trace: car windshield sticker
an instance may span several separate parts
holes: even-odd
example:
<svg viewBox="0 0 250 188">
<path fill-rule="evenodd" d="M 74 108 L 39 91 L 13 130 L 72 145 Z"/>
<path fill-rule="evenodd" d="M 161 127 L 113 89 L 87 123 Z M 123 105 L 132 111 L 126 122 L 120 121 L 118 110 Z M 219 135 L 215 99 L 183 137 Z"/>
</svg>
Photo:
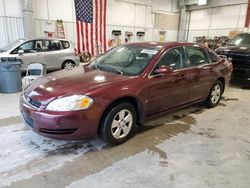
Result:
<svg viewBox="0 0 250 188">
<path fill-rule="evenodd" d="M 155 54 L 159 51 L 152 49 L 143 49 L 140 53 L 154 54 Z"/>
</svg>

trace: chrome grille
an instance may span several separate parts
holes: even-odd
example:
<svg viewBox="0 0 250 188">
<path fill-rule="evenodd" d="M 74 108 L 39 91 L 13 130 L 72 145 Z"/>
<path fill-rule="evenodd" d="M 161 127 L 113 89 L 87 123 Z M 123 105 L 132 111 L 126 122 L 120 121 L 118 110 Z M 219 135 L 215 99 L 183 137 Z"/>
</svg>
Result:
<svg viewBox="0 0 250 188">
<path fill-rule="evenodd" d="M 40 108 L 41 104 L 39 101 L 34 100 L 31 98 L 25 95 L 27 94 L 24 94 L 23 96 L 23 97 L 26 102 L 37 108 Z"/>
<path fill-rule="evenodd" d="M 250 69 L 250 61 L 246 60 L 241 60 L 233 59 L 232 61 L 234 68 L 243 69 Z"/>
<path fill-rule="evenodd" d="M 36 107 L 36 108 L 40 108 L 41 104 L 40 102 L 33 100 L 30 98 L 30 104 Z"/>
<path fill-rule="evenodd" d="M 226 53 L 224 54 L 220 54 L 222 55 L 226 55 L 227 57 L 232 59 L 232 62 L 234 69 L 250 69 L 250 57 L 246 55 L 236 54 L 232 53 L 228 54 L 230 53 Z"/>
</svg>

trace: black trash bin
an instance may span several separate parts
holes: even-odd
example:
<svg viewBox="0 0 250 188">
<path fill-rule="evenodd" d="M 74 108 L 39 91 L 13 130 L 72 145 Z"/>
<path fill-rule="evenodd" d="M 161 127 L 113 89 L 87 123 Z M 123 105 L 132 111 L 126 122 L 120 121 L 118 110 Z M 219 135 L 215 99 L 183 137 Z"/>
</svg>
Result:
<svg viewBox="0 0 250 188">
<path fill-rule="evenodd" d="M 5 62 L 0 62 L 0 92 L 5 93 L 14 93 L 18 92 L 22 90 L 21 69 L 21 62 L 15 61 L 3 61 Z"/>
</svg>

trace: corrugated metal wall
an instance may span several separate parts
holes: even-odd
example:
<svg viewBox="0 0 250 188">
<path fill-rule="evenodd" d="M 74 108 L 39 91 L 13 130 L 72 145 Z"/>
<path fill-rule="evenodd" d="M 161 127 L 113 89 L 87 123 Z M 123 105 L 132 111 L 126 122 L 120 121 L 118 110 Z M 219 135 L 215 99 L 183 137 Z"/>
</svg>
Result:
<svg viewBox="0 0 250 188">
<path fill-rule="evenodd" d="M 0 42 L 0 48 L 8 44 L 8 43 L 18 39 L 24 37 L 23 25 L 23 21 L 22 17 L 10 17 L 0 16 Z"/>
<path fill-rule="evenodd" d="M 204 9 L 191 11 L 191 15 L 189 29 L 189 34 L 188 39 L 189 43 L 194 41 L 194 37 L 201 36 L 212 37 L 217 36 L 228 35 L 229 31 L 236 30 L 243 31 L 244 29 L 245 18 L 246 16 L 247 4 L 242 1 L 242 4 L 238 4 L 228 5 L 226 4 L 230 2 L 225 1 L 223 6 L 221 5 L 224 1 L 220 1 L 220 3 L 216 1 L 215 7 Z"/>
</svg>

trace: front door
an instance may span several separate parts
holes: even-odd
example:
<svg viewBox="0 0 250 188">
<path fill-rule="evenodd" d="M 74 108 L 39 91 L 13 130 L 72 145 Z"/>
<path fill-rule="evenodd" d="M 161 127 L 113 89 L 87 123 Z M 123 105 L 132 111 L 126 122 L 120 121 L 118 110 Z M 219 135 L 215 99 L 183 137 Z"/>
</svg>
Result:
<svg viewBox="0 0 250 188">
<path fill-rule="evenodd" d="M 187 99 L 188 91 L 188 78 L 186 66 L 186 61 L 184 49 L 181 47 L 177 47 L 169 50 L 163 55 L 157 64 L 149 77 L 147 81 L 147 87 L 144 91 L 148 93 L 147 106 L 147 115 L 152 115 L 161 111 L 168 110 L 181 105 L 185 103 Z M 172 66 L 173 72 L 169 73 L 160 76 L 153 73 L 156 69 L 162 66 L 167 66 Z"/>
<path fill-rule="evenodd" d="M 42 48 L 43 44 L 43 41 L 41 40 L 33 40 L 24 43 L 15 49 L 15 50 L 12 52 L 17 54 L 19 50 L 23 50 L 24 53 L 23 54 L 19 54 L 18 59 L 21 59 L 22 63 L 22 67 L 25 71 L 26 70 L 29 64 L 32 63 L 43 63 L 44 61 L 44 53 Z"/>
</svg>

